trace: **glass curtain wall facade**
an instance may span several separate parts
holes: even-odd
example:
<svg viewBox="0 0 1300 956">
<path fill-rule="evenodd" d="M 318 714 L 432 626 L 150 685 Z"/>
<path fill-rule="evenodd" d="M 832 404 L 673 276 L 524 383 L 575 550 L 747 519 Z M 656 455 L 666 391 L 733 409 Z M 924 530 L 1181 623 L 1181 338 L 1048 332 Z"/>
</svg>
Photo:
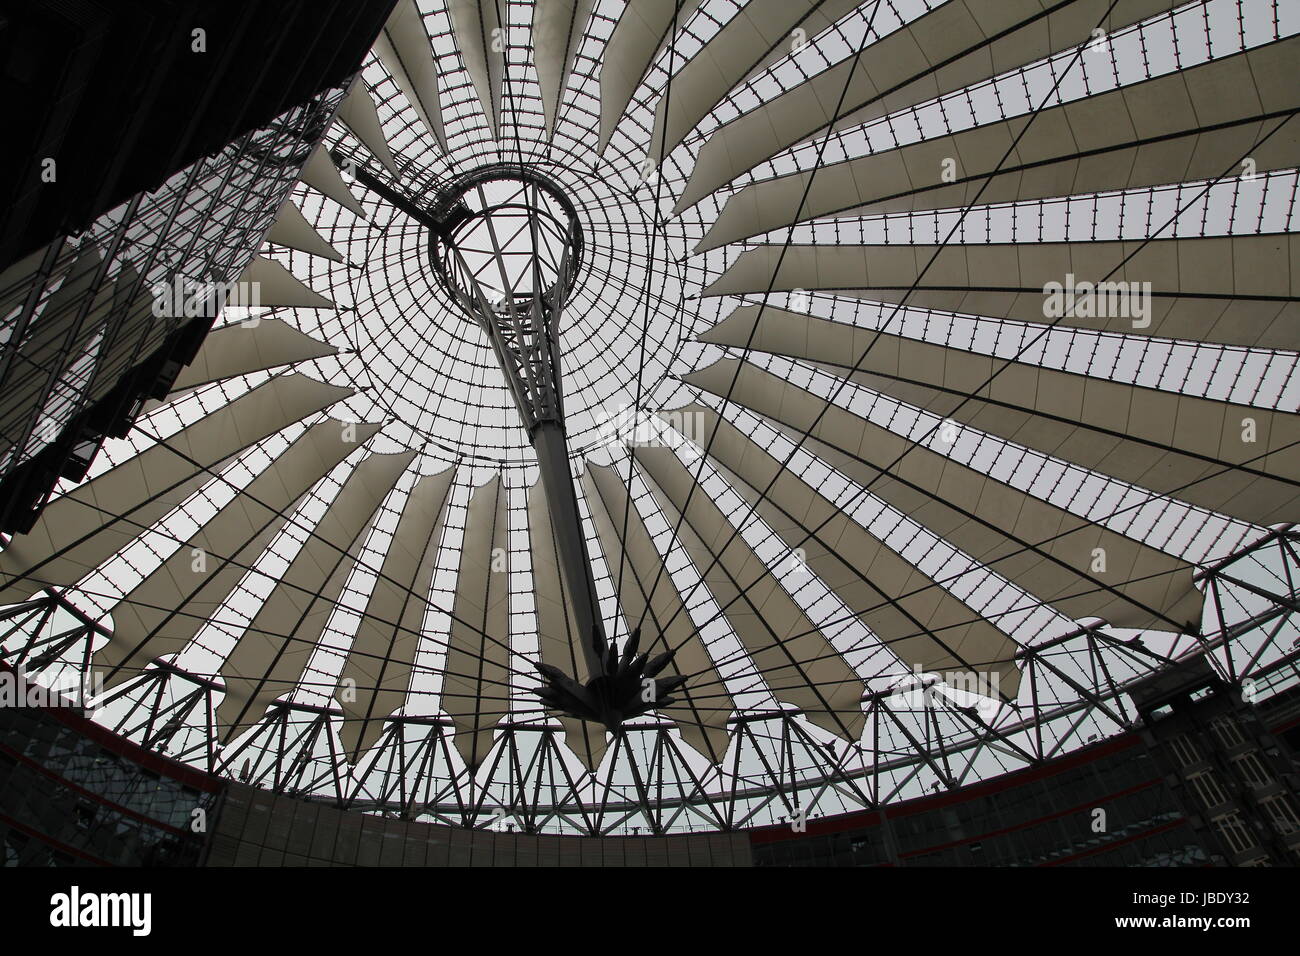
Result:
<svg viewBox="0 0 1300 956">
<path fill-rule="evenodd" d="M 156 294 L 167 289 L 199 287 L 202 282 L 234 282 L 252 258 L 346 92 L 344 86 L 330 87 L 272 122 L 169 177 L 158 189 L 139 195 L 97 218 L 85 232 L 54 241 L 0 273 L 0 518 L 0 529 L 8 532 L 28 530 L 58 478 L 82 479 L 104 437 L 124 435 L 145 400 L 164 397 L 181 368 L 190 362 L 217 314 L 210 301 L 185 310 L 155 308 Z"/>
<path fill-rule="evenodd" d="M 806 821 L 799 832 L 790 824 L 751 831 L 756 866 L 1189 866 L 1296 865 L 1300 833 L 1294 812 L 1300 765 L 1287 741 L 1300 723 L 1300 672 L 1294 655 L 1259 680 L 1254 704 L 1213 682 L 1206 667 L 1175 667 L 1164 682 L 1134 694 L 1143 715 L 1140 727 L 1034 768 L 971 786 L 862 813 Z"/>
<path fill-rule="evenodd" d="M 206 847 L 209 816 L 214 810 L 221 790 L 220 781 L 124 740 L 97 726 L 73 706 L 22 707 L 8 700 L 0 708 L 0 850 L 3 866 L 198 866 Z M 15 670 L 3 668 L 0 673 L 11 691 Z"/>
<path fill-rule="evenodd" d="M 1274 735 L 1237 691 L 1224 686 L 1208 667 L 1186 668 L 1151 680 L 1152 692 L 1136 694 L 1144 718 L 1143 737 L 1194 827 L 1202 834 L 1202 841 L 1233 866 L 1265 866 L 1294 865 L 1300 861 L 1300 773 L 1285 741 Z"/>
</svg>

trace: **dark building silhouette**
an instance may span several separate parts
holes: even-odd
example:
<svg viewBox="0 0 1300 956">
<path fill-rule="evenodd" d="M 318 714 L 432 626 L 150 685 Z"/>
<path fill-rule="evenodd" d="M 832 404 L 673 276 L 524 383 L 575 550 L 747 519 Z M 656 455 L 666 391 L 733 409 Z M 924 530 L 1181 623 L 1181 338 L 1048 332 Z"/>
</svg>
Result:
<svg viewBox="0 0 1300 956">
<path fill-rule="evenodd" d="M 0 707 L 0 836 L 7 864 L 85 865 L 89 862 L 173 866 L 387 865 L 396 866 L 498 865 L 707 866 L 1130 866 L 1293 865 L 1300 828 L 1285 810 L 1268 809 L 1283 800 L 1294 808 L 1297 763 L 1284 737 L 1300 728 L 1300 700 L 1290 682 L 1285 690 L 1266 688 L 1256 706 L 1220 693 L 1200 697 L 1186 720 L 1154 715 L 1145 725 L 1045 763 L 960 789 L 860 812 L 777 827 L 668 836 L 579 837 L 453 827 L 354 811 L 212 776 L 109 732 L 70 706 Z M 1206 809 L 1198 799 L 1201 762 L 1218 767 L 1226 796 Z M 1195 746 L 1204 759 L 1174 773 L 1167 772 L 1166 741 L 1178 739 L 1175 750 Z M 1217 744 L 1226 714 L 1244 730 L 1240 742 Z M 1245 755 L 1261 753 L 1246 738 L 1262 743 L 1269 781 L 1257 768 L 1241 766 Z M 1201 668 L 1183 668 L 1182 691 L 1200 682 Z M 1294 675 L 1294 659 L 1273 671 L 1279 679 Z M 1249 834 L 1254 844 L 1235 849 L 1238 829 Z M 1222 772 L 1222 761 L 1238 766 L 1239 779 Z M 1240 825 L 1223 822 L 1232 813 L 1244 817 Z M 168 729 L 156 727 L 160 746 Z M 0 666 L 11 681 L 17 671 Z M 201 817 L 202 833 L 190 824 Z"/>
<path fill-rule="evenodd" d="M 31 0 L 0 5 L 0 92 L 6 105 L 5 175 L 0 183 L 0 268 L 62 236 L 88 229 L 96 218 L 139 193 L 155 191 L 175 173 L 216 152 L 332 87 L 342 85 L 356 72 L 393 6 L 393 0 L 175 0 L 165 3 L 130 0 Z M 54 180 L 49 182 L 47 160 L 54 160 Z"/>
<path fill-rule="evenodd" d="M 0 206 L 0 531 L 27 531 L 58 480 L 82 478 L 105 437 L 125 435 L 145 400 L 164 396 L 181 369 L 192 360 L 217 313 L 214 306 L 196 315 L 156 315 L 153 290 L 184 280 L 234 281 L 251 260 L 313 148 L 320 140 L 392 5 L 391 0 L 361 3 L 32 3 L 0 17 L 0 44 L 5 102 L 15 105 Z"/>
<path fill-rule="evenodd" d="M 1300 699 L 1294 685 L 1295 657 L 1272 670 L 1256 704 L 1249 704 L 1216 678 L 1202 658 L 1176 666 L 1138 686 L 1133 695 L 1142 719 L 1136 728 L 1043 764 L 949 792 L 889 805 L 878 810 L 807 821 L 802 833 L 789 826 L 752 831 L 756 866 L 1111 866 L 1296 865 L 1300 823 L 1295 816 L 1299 764 L 1287 740 L 1300 730 Z"/>
<path fill-rule="evenodd" d="M 1201 658 L 1187 664 L 1155 675 L 1134 688 L 1133 695 L 1144 723 L 1140 734 L 1201 839 L 1231 865 L 1295 865 L 1300 859 L 1300 771 L 1283 741 L 1273 734 L 1235 688 L 1226 685 Z"/>
</svg>

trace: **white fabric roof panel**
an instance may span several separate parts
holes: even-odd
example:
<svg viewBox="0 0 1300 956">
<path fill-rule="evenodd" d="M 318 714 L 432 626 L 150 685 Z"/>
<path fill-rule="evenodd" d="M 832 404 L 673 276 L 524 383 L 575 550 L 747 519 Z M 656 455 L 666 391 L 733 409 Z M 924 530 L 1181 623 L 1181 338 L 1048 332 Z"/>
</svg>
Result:
<svg viewBox="0 0 1300 956">
<path fill-rule="evenodd" d="M 267 704 L 292 691 L 311 659 L 364 542 L 364 530 L 415 456 L 415 451 L 396 454 L 370 454 L 351 473 L 221 666 L 220 674 L 226 685 L 226 694 L 215 711 L 221 739 L 230 740 L 240 729 L 261 719 Z"/>
<path fill-rule="evenodd" d="M 266 240 L 272 243 L 325 258 L 335 262 L 343 262 L 343 256 L 318 233 L 308 222 L 296 205 L 290 200 L 286 199 L 279 209 L 276 219 L 266 236 Z"/>
<path fill-rule="evenodd" d="M 380 738 L 385 718 L 398 709 L 405 700 L 422 631 L 438 549 L 441 541 L 455 469 L 451 467 L 439 473 L 421 477 L 408 497 L 361 620 L 339 680 L 355 681 L 355 700 L 348 694 L 335 694 L 346 717 L 339 732 L 344 749 L 353 759 Z"/>
<path fill-rule="evenodd" d="M 313 291 L 298 279 L 280 262 L 257 256 L 239 276 L 239 282 L 258 285 L 258 303 L 245 302 L 237 289 L 228 304 L 242 306 L 257 304 L 265 307 L 313 308 L 334 309 L 336 305 L 327 298 Z"/>
<path fill-rule="evenodd" d="M 507 715 L 510 708 L 508 524 L 505 491 L 499 475 L 473 491 L 468 508 L 443 679 L 441 706 L 455 724 L 455 745 L 468 766 L 475 769 L 491 750 L 495 725 Z"/>
<path fill-rule="evenodd" d="M 580 44 L 596 0 L 536 0 L 532 24 L 533 55 L 537 73 L 547 133 L 553 132 L 561 100 Z"/>
<path fill-rule="evenodd" d="M 687 383 L 717 395 L 725 395 L 736 375 L 731 400 L 768 419 L 794 438 L 814 425 L 805 447 L 877 496 L 1018 586 L 1072 618 L 1098 617 L 1120 627 L 1153 627 L 1175 631 L 1199 624 L 1203 596 L 1193 585 L 1193 566 L 1025 493 L 838 407 L 828 406 L 825 400 L 755 367 L 728 358 L 683 377 Z M 1104 551 L 1106 572 L 1094 574 L 1095 548 Z M 901 459 L 884 478 L 881 469 L 895 462 Z"/>
<path fill-rule="evenodd" d="M 474 86 L 494 140 L 498 136 L 502 81 L 504 74 L 504 38 L 497 8 L 499 0 L 446 0 L 457 45 Z M 495 43 L 500 49 L 493 49 Z"/>
<path fill-rule="evenodd" d="M 1300 238 L 1293 234 L 1262 234 L 1225 237 L 1160 239 L 1118 242 L 1068 242 L 1017 244 L 880 245 L 792 246 L 759 245 L 743 253 L 703 294 L 736 295 L 795 290 L 835 290 L 873 300 L 921 308 L 1077 328 L 1207 342 L 1295 350 L 1300 347 Z M 1063 285 L 1072 274 L 1077 289 L 1085 282 L 1135 283 L 1122 288 L 1140 292 L 1150 282 L 1150 314 L 1139 320 L 1123 314 L 1125 304 L 1131 313 L 1140 302 L 1132 297 L 1110 303 L 1096 315 L 1083 315 L 1081 307 L 1055 320 L 1046 317 L 1048 283 Z"/>
<path fill-rule="evenodd" d="M 727 182 L 830 125 L 843 94 L 840 118 L 832 128 L 838 131 L 901 110 L 1035 61 L 1086 41 L 1111 7 L 1111 0 L 965 0 L 945 3 L 871 45 L 855 66 L 851 56 L 718 129 L 704 145 L 676 208 L 679 213 Z M 1179 5 L 1178 0 L 1118 0 L 1108 18 L 1111 31 Z M 850 68 L 854 76 L 845 91 Z"/>
<path fill-rule="evenodd" d="M 112 610 L 112 639 L 95 653 L 96 666 L 117 672 L 108 674 L 105 683 L 110 688 L 132 678 L 153 659 L 179 653 L 209 620 L 218 619 L 226 600 L 288 520 L 307 491 L 380 429 L 376 424 L 357 424 L 355 440 L 344 440 L 344 423 L 328 420 L 312 426 L 129 593 Z M 202 556 L 201 570 L 195 570 L 196 548 Z"/>
<path fill-rule="evenodd" d="M 207 335 L 193 362 L 182 370 L 173 384 L 171 396 L 216 381 L 336 354 L 337 348 L 312 338 L 282 320 L 261 315 L 253 325 L 241 322 L 216 328 Z"/>
<path fill-rule="evenodd" d="M 860 706 L 865 686 L 860 678 L 791 597 L 706 494 L 691 494 L 693 475 L 671 449 L 641 446 L 634 450 L 634 458 L 650 481 L 652 492 L 674 526 L 685 511 L 685 520 L 680 522 L 679 539 L 742 645 L 777 700 L 801 708 L 810 722 L 846 740 L 857 741 L 866 722 Z"/>
<path fill-rule="evenodd" d="M 399 0 L 375 44 L 373 50 L 407 100 L 443 150 L 447 149 L 441 113 L 437 70 L 427 32 L 415 0 Z"/>
<path fill-rule="evenodd" d="M 354 393 L 351 389 L 323 384 L 298 374 L 276 377 L 157 444 L 49 503 L 29 534 L 16 536 L 0 555 L 0 603 L 22 601 L 47 585 L 70 586 L 127 546 L 141 533 L 214 477 L 212 472 L 232 455 Z"/>
<path fill-rule="evenodd" d="M 656 54 L 670 38 L 675 21 L 679 31 L 698 7 L 700 0 L 638 0 L 626 5 L 608 41 L 601 64 L 600 73 L 601 120 L 598 151 L 603 151 Z"/>
<path fill-rule="evenodd" d="M 822 25 L 834 22 L 857 7 L 859 0 L 749 0 L 674 77 L 671 96 L 659 98 L 651 141 L 651 155 L 658 159 L 671 152 L 722 99 L 760 64 L 774 60 L 793 51 L 793 30 L 803 28 L 805 36 Z M 665 110 L 671 110 L 671 117 L 665 126 Z"/>
<path fill-rule="evenodd" d="M 801 548 L 807 565 L 899 659 L 905 671 L 966 672 L 990 695 L 997 690 L 1014 701 L 1021 675 L 1013 660 L 1019 646 L 1007 635 L 866 530 L 713 410 L 703 405 L 690 405 L 681 410 L 686 420 L 702 422 L 702 433 L 692 436 L 732 480 L 734 489 L 751 504 L 757 502 L 756 513 L 792 549 Z"/>
<path fill-rule="evenodd" d="M 363 220 L 367 218 L 363 207 L 350 190 L 330 157 L 324 145 L 317 146 L 303 166 L 300 176 L 301 182 L 346 208 Z"/>
<path fill-rule="evenodd" d="M 617 585 L 620 579 L 619 604 L 629 628 L 634 628 L 644 619 L 640 649 L 652 658 L 673 648 L 677 650 L 666 674 L 688 675 L 688 681 L 672 695 L 678 701 L 658 712 L 677 724 L 685 741 L 716 765 L 726 756 L 729 739 L 727 722 L 736 707 L 694 625 L 639 513 L 631 502 L 626 483 L 613 467 L 588 466 L 582 480 L 607 566 Z"/>
<path fill-rule="evenodd" d="M 1259 143 L 1286 119 L 1278 114 L 1300 108 L 1300 85 L 1295 82 L 1293 65 L 1300 52 L 1299 36 L 1112 91 L 1039 111 L 1030 123 L 1022 116 L 858 158 L 751 184 L 732 195 L 696 251 L 701 251 L 805 221 L 831 216 L 962 207 L 976 200 L 988 204 L 1216 178 L 1234 170 L 1248 154 L 1259 171 L 1290 167 L 1300 160 L 1300 134 L 1293 123 Z M 941 177 L 945 161 L 954 160 L 958 183 L 945 186 Z M 1202 134 L 1203 127 L 1236 124 Z"/>
<path fill-rule="evenodd" d="M 749 342 L 753 349 L 807 360 L 843 377 L 857 364 L 853 381 L 928 411 L 1106 475 L 1260 525 L 1296 520 L 1300 496 L 1300 415 L 1201 398 L 1002 359 L 768 307 L 761 314 L 759 306 L 742 306 L 699 338 L 703 341 L 740 348 Z M 1254 442 L 1242 441 L 1242 422 L 1254 421 Z"/>
<path fill-rule="evenodd" d="M 348 128 L 384 166 L 395 177 L 399 176 L 392 154 L 382 130 L 375 105 L 363 80 L 358 77 L 352 89 L 340 105 L 337 112 L 337 119 L 344 123 Z"/>
</svg>

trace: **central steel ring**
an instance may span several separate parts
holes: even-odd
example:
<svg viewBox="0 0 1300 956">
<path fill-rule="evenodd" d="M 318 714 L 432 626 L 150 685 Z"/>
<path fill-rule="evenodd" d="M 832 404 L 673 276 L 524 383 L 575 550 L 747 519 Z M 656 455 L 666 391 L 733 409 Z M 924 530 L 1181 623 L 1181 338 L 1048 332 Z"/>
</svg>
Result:
<svg viewBox="0 0 1300 956">
<path fill-rule="evenodd" d="M 527 301 L 538 293 L 554 298 L 556 291 L 567 301 L 581 270 L 584 241 L 575 207 L 549 178 L 527 167 L 513 164 L 492 164 L 463 175 L 439 191 L 429 211 L 439 227 L 430 233 L 429 257 L 439 281 L 455 301 L 474 306 L 480 296 L 496 309 L 508 300 Z"/>
</svg>

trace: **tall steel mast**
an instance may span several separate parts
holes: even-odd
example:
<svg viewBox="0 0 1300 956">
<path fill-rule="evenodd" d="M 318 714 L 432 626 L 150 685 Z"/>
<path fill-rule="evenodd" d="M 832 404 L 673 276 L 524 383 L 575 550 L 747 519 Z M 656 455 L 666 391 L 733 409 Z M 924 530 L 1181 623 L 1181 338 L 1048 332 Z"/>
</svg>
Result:
<svg viewBox="0 0 1300 956">
<path fill-rule="evenodd" d="M 673 703 L 669 694 L 686 680 L 678 675 L 658 676 L 671 660 L 671 651 L 650 661 L 639 652 L 639 628 L 628 637 L 621 654 L 605 632 L 570 465 L 564 411 L 560 321 L 569 295 L 575 286 L 582 262 L 583 236 L 575 209 L 557 188 L 527 166 L 496 164 L 479 169 L 444 186 L 428 208 L 361 168 L 356 179 L 429 229 L 430 258 L 446 290 L 488 338 L 537 459 L 553 531 L 565 594 L 571 607 L 589 677 L 585 685 L 549 664 L 537 664 L 544 681 L 538 695 L 547 707 L 602 724 L 614 731 L 628 718 Z"/>
</svg>

